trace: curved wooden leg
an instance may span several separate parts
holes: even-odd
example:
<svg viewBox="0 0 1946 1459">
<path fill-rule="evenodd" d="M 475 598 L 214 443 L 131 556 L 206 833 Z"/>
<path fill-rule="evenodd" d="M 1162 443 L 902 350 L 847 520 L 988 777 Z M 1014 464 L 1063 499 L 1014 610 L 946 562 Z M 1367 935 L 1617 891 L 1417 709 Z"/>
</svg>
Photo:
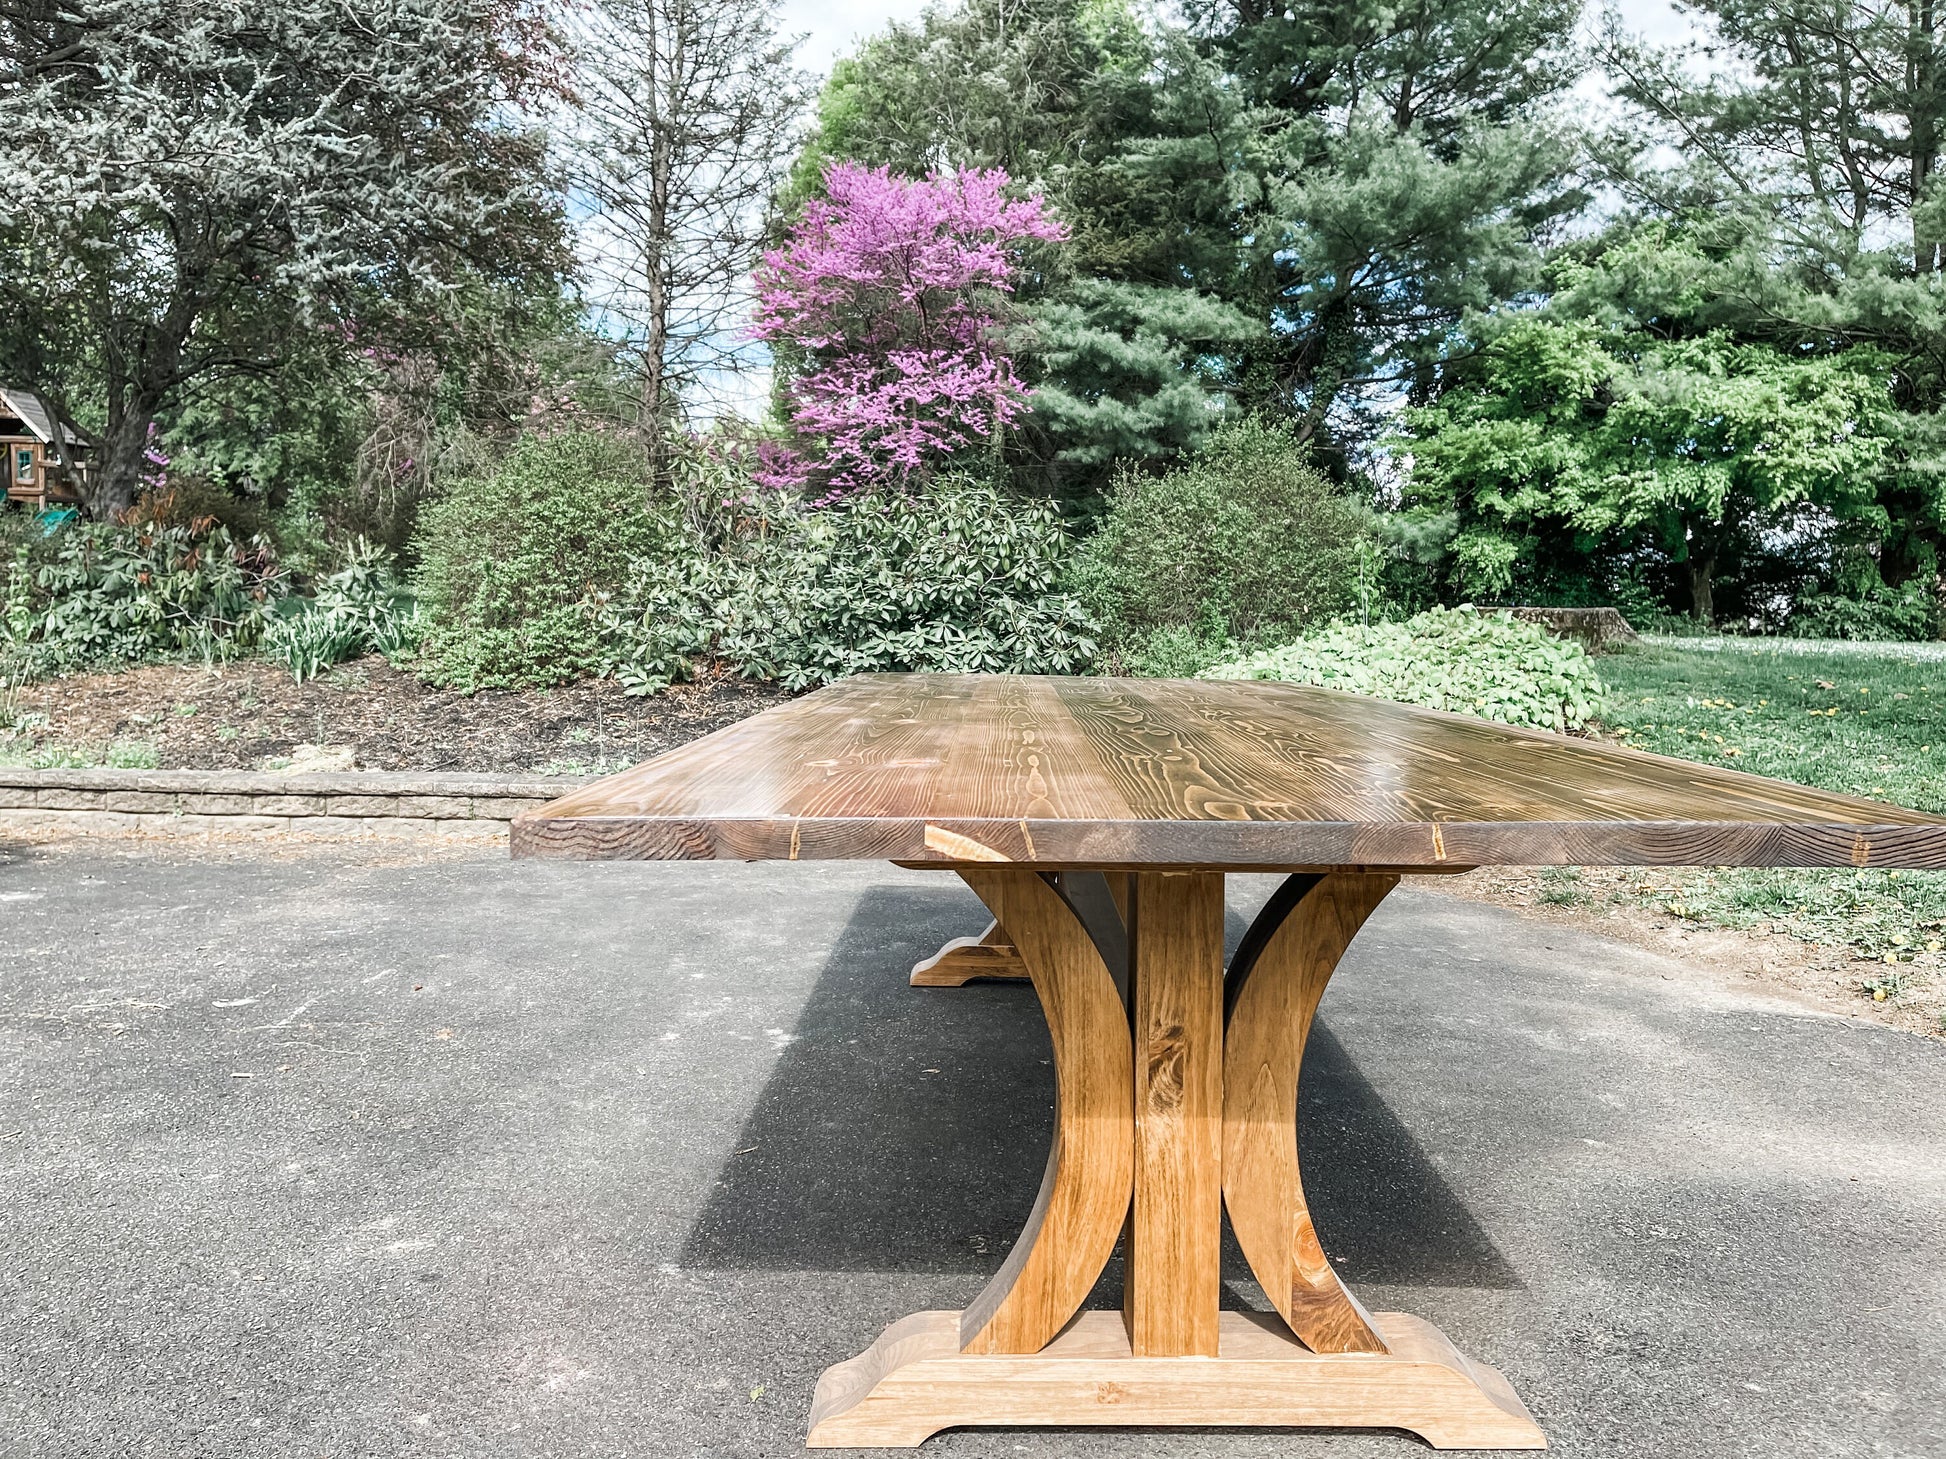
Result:
<svg viewBox="0 0 1946 1459">
<path fill-rule="evenodd" d="M 960 874 L 1007 930 L 1041 1000 L 1051 1037 L 1057 1093 L 1055 1130 L 1043 1184 L 1024 1231 L 1000 1271 L 960 1318 L 960 1345 L 968 1353 L 1035 1354 L 1057 1334 L 1079 1308 L 1105 1265 L 1120 1235 L 1131 1199 L 1133 1160 L 1132 1048 L 1126 1009 L 1100 953 L 1072 909 L 1045 879 L 1032 871 L 967 869 Z"/>
<path fill-rule="evenodd" d="M 1394 875 L 1337 874 L 1289 878 L 1249 932 L 1231 970 L 1225 1043 L 1222 1183 L 1226 1210 L 1239 1245 L 1278 1313 L 1309 1348 L 1318 1353 L 1388 1352 L 1366 1310 L 1337 1277 L 1319 1243 L 1302 1190 L 1295 1125 L 1300 1067 L 1312 1020 L 1329 978 L 1358 929 L 1399 879 Z"/>
</svg>

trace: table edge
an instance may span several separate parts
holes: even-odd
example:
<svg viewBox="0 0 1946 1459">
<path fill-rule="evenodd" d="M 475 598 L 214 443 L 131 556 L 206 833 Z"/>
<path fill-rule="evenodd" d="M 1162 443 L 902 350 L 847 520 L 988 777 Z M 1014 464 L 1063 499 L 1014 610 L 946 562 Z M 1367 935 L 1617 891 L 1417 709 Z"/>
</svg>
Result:
<svg viewBox="0 0 1946 1459">
<path fill-rule="evenodd" d="M 510 853 L 520 859 L 601 860 L 874 860 L 936 865 L 1001 864 L 1102 867 L 1183 866 L 1243 869 L 1360 865 L 1444 870 L 1455 866 L 1596 865 L 1946 869 L 1946 821 L 1911 823 L 1700 821 L 1419 822 L 1171 821 L 643 816 L 555 816 L 544 806 L 511 822 Z"/>
</svg>

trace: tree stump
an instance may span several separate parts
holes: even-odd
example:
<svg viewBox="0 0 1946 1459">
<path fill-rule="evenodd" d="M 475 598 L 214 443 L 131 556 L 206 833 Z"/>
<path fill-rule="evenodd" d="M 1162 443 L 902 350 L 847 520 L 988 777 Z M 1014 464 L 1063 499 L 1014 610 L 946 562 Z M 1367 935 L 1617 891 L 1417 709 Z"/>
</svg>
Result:
<svg viewBox="0 0 1946 1459">
<path fill-rule="evenodd" d="M 1591 653 L 1601 653 L 1618 645 L 1637 641 L 1638 636 L 1616 608 L 1610 607 L 1514 607 L 1509 610 L 1514 618 L 1538 624 L 1553 636 L 1578 642 Z"/>
</svg>

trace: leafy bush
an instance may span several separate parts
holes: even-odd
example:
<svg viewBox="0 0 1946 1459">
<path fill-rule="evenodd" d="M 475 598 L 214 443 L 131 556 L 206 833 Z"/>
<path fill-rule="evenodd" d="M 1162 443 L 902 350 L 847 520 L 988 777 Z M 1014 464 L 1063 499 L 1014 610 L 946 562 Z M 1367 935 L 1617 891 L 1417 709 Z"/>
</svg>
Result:
<svg viewBox="0 0 1946 1459">
<path fill-rule="evenodd" d="M 184 655 L 224 659 L 255 646 L 263 636 L 274 601 L 286 591 L 271 548 L 262 537 L 239 542 L 227 529 L 204 520 L 195 527 L 124 526 L 108 523 L 70 523 L 49 536 L 18 540 L 6 582 L 4 636 L 37 674 L 115 662 L 134 663 Z"/>
<path fill-rule="evenodd" d="M 352 546 L 347 566 L 324 580 L 312 600 L 287 600 L 287 612 L 273 621 L 264 637 L 265 656 L 285 666 L 300 683 L 333 665 L 374 651 L 394 660 L 416 653 L 423 636 L 424 621 L 416 606 L 407 601 L 383 549 L 360 538 Z"/>
<path fill-rule="evenodd" d="M 164 485 L 143 493 L 127 516 L 128 524 L 138 526 L 179 527 L 197 531 L 208 525 L 221 525 L 236 539 L 272 536 L 270 514 L 260 501 L 236 495 L 219 484 L 203 477 L 172 474 Z"/>
<path fill-rule="evenodd" d="M 1398 624 L 1335 625 L 1309 638 L 1208 669 L 1204 678 L 1267 679 L 1296 682 L 1473 715 L 1507 724 L 1563 731 L 1579 729 L 1598 708 L 1603 690 L 1586 651 L 1578 644 L 1556 640 L 1536 625 L 1516 621 L 1507 613 L 1483 614 L 1466 607 L 1433 609 Z"/>
<path fill-rule="evenodd" d="M 1098 616 L 1116 659 L 1124 665 L 1147 668 L 1152 645 L 1171 646 L 1177 658 L 1185 636 L 1210 645 L 1280 643 L 1353 604 L 1372 546 L 1365 516 L 1315 469 L 1305 446 L 1286 428 L 1245 419 L 1214 431 L 1202 452 L 1186 464 L 1155 477 L 1126 470 L 1118 480 L 1108 511 L 1076 563 L 1074 587 Z"/>
<path fill-rule="evenodd" d="M 427 617 L 424 647 L 430 679 L 465 690 L 559 683 L 599 668 L 603 660 L 585 603 L 623 588 L 637 559 L 669 560 L 687 540 L 674 509 L 649 509 L 641 454 L 627 443 L 595 432 L 575 431 L 524 439 L 490 472 L 456 481 L 447 498 L 425 512 L 416 541 L 421 563 L 416 587 Z"/>
<path fill-rule="evenodd" d="M 1809 596 L 1798 604 L 1789 621 L 1788 630 L 1796 636 L 1864 641 L 1923 641 L 1939 636 L 1940 612 L 1936 601 L 1916 582 L 1895 590 L 1875 582 L 1858 594 L 1826 593 Z"/>
<path fill-rule="evenodd" d="M 691 536 L 674 552 L 638 560 L 627 588 L 595 605 L 610 671 L 633 693 L 650 693 L 691 674 L 704 658 L 722 658 L 750 677 L 775 678 L 796 689 L 863 672 L 896 671 L 1071 673 L 1087 667 L 1095 652 L 1092 624 L 1079 600 L 1056 589 L 1071 552 L 1071 539 L 1053 508 L 1045 502 L 1012 500 L 991 486 L 944 478 L 921 496 L 876 492 L 837 506 L 810 509 L 780 495 L 749 509 L 722 552 L 710 554 Z"/>
</svg>

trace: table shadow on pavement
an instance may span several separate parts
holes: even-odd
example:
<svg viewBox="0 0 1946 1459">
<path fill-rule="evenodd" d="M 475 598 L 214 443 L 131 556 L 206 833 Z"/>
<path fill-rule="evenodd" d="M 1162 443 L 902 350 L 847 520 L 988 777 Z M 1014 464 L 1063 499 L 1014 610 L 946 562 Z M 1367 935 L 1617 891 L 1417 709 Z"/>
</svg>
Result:
<svg viewBox="0 0 1946 1459">
<path fill-rule="evenodd" d="M 1053 1087 L 1049 1038 L 1031 989 L 1019 983 L 975 983 L 959 989 L 914 989 L 906 981 L 911 965 L 949 938 L 979 931 L 979 908 L 960 890 L 890 886 L 869 889 L 838 939 L 682 1250 L 681 1263 L 692 1268 L 987 1273 L 997 1268 L 1029 1213 L 1044 1170 L 1052 1122 Z M 1300 1136 L 1307 1193 L 1325 1245 L 1347 1280 L 1409 1286 L 1514 1287 L 1517 1279 L 1493 1243 L 1321 1018 L 1307 1054 Z M 1231 1241 L 1225 1277 L 1248 1278 Z"/>
</svg>

